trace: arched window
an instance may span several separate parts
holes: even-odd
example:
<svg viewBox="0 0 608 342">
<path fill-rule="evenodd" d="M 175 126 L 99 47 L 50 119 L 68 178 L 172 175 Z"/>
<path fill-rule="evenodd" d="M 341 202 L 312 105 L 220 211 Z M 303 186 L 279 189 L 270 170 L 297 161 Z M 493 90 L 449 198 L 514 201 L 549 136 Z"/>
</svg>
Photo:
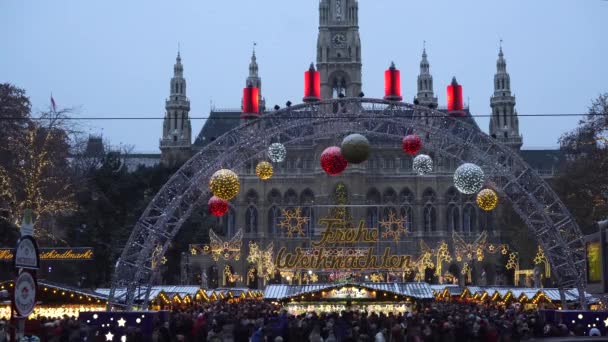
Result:
<svg viewBox="0 0 608 342">
<path fill-rule="evenodd" d="M 423 201 L 425 203 L 434 203 L 436 199 L 436 195 L 434 190 L 431 188 L 427 188 L 423 193 L 423 197 L 422 195 Z"/>
<path fill-rule="evenodd" d="M 280 216 L 280 212 L 279 208 L 275 205 L 273 205 L 268 211 L 268 230 L 269 234 L 272 234 L 277 235 L 281 232 L 278 231 L 278 225 Z"/>
<path fill-rule="evenodd" d="M 224 218 L 225 222 L 224 223 L 225 230 L 224 231 L 227 236 L 233 236 L 236 232 L 236 214 L 233 208 L 230 208 L 227 214 Z"/>
<path fill-rule="evenodd" d="M 257 233 L 258 231 L 258 214 L 257 209 L 253 206 L 249 206 L 246 211 L 245 216 L 245 228 L 247 233 Z"/>
<path fill-rule="evenodd" d="M 378 225 L 378 207 L 374 206 L 375 207 L 368 207 L 366 213 L 366 227 L 373 228 L 377 227 Z"/>
<path fill-rule="evenodd" d="M 424 209 L 424 226 L 425 232 L 435 232 L 437 227 L 436 228 L 437 223 L 436 216 L 436 211 L 435 207 L 431 204 L 427 204 Z"/>
<path fill-rule="evenodd" d="M 447 209 L 447 225 L 448 231 L 455 231 L 460 232 L 461 230 L 460 219 L 460 212 L 459 208 L 456 204 L 452 203 L 449 203 Z"/>
<path fill-rule="evenodd" d="M 402 206 L 400 209 L 400 213 L 401 217 L 405 218 L 406 221 L 405 224 L 406 229 L 410 232 L 414 232 L 413 219 L 413 210 L 411 206 L 407 205 L 406 206 Z"/>
<path fill-rule="evenodd" d="M 399 197 L 399 199 L 401 203 L 403 203 L 412 204 L 414 201 L 414 195 L 412 192 L 409 188 L 405 188 L 400 192 Z"/>
<path fill-rule="evenodd" d="M 473 205 L 469 203 L 469 204 L 465 205 L 463 212 L 463 224 L 464 232 L 469 233 L 476 231 L 477 223 L 477 214 L 476 209 Z"/>
<path fill-rule="evenodd" d="M 272 189 L 268 195 L 267 199 L 268 203 L 268 204 L 272 205 L 277 204 L 281 204 L 282 202 L 282 197 L 280 192 L 276 189 Z"/>
<path fill-rule="evenodd" d="M 253 189 L 250 189 L 247 193 L 245 199 L 246 197 L 247 204 L 252 205 L 256 205 L 258 201 L 258 196 L 257 192 Z"/>
<path fill-rule="evenodd" d="M 301 194 L 300 199 L 300 203 L 304 206 L 303 211 L 303 215 L 308 218 L 308 222 L 306 224 L 306 230 L 309 236 L 313 237 L 314 233 L 314 226 L 315 222 L 314 211 L 312 205 L 314 205 L 314 193 L 309 189 L 305 189 Z"/>
<path fill-rule="evenodd" d="M 392 204 L 397 203 L 397 196 L 395 190 L 391 188 L 387 188 L 384 192 L 383 197 L 383 203 L 390 203 Z"/>
<path fill-rule="evenodd" d="M 285 193 L 284 202 L 287 205 L 294 206 L 298 204 L 298 196 L 295 190 L 291 189 L 290 189 Z"/>
</svg>

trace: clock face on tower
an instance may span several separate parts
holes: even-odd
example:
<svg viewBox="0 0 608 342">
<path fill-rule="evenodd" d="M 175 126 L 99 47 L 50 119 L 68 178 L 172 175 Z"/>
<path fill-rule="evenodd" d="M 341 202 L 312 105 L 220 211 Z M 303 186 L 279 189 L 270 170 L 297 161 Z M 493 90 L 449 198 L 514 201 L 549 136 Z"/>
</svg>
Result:
<svg viewBox="0 0 608 342">
<path fill-rule="evenodd" d="M 346 36 L 342 33 L 338 33 L 334 34 L 331 41 L 334 48 L 344 48 L 346 43 Z"/>
</svg>

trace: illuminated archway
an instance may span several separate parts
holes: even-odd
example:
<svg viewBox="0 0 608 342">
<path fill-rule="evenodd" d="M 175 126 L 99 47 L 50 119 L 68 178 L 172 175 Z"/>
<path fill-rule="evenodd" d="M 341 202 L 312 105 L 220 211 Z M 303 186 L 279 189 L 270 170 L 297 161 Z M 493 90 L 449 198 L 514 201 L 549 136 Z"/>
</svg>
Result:
<svg viewBox="0 0 608 342">
<path fill-rule="evenodd" d="M 162 258 L 170 243 L 194 208 L 208 197 L 208 178 L 221 167 L 237 169 L 247 162 L 261 158 L 270 143 L 279 140 L 287 146 L 314 139 L 333 138 L 350 133 L 360 133 L 372 138 L 390 139 L 397 141 L 410 132 L 415 132 L 421 137 L 426 148 L 438 154 L 464 162 L 474 163 L 482 167 L 491 186 L 501 193 L 501 197 L 508 200 L 543 248 L 560 286 L 585 291 L 585 250 L 581 232 L 571 215 L 550 187 L 515 151 L 491 138 L 465 119 L 450 117 L 444 113 L 409 104 L 373 99 L 345 98 L 324 101 L 312 104 L 301 104 L 265 114 L 259 119 L 249 121 L 225 134 L 204 148 L 180 168 L 169 180 L 150 203 L 136 224 L 116 266 L 109 301 L 111 306 L 132 306 L 137 286 L 148 286 L 154 270 L 151 266 L 155 258 Z M 126 296 L 119 301 L 115 295 L 118 288 L 126 290 Z M 160 253 L 152 253 L 157 246 L 163 247 Z"/>
</svg>

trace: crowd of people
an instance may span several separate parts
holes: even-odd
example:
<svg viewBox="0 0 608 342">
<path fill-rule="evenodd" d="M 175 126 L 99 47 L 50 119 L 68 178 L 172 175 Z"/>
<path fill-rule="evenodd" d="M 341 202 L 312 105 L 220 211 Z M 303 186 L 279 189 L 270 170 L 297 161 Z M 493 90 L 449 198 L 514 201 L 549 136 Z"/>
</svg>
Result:
<svg viewBox="0 0 608 342">
<path fill-rule="evenodd" d="M 586 336 L 601 334 L 597 328 L 589 330 L 581 325 L 569 328 L 566 324 L 548 324 L 536 311 L 524 312 L 516 307 L 506 309 L 487 305 L 444 303 L 433 302 L 420 305 L 412 312 L 386 315 L 369 312 L 346 311 L 327 314 L 308 313 L 301 315 L 291 315 L 280 306 L 262 301 L 243 301 L 239 303 L 218 302 L 200 307 L 173 311 L 166 322 L 155 321 L 151 336 L 145 337 L 142 331 L 129 330 L 126 341 L 191 342 L 264 342 L 341 342 L 359 341 L 382 342 L 476 342 L 523 341 L 544 337 Z M 43 322 L 39 337 L 43 341 L 106 341 L 105 336 L 72 318 Z M 6 341 L 6 334 L 0 333 L 0 342 Z"/>
</svg>

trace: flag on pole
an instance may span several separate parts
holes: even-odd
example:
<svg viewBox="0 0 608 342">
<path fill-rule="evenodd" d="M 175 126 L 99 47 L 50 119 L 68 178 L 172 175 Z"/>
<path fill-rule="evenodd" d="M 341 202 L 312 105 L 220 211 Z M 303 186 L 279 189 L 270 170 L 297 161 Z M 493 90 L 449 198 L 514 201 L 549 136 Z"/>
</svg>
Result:
<svg viewBox="0 0 608 342">
<path fill-rule="evenodd" d="M 52 95 L 52 93 L 50 99 L 51 103 L 51 107 L 53 112 L 56 112 L 56 104 L 54 99 Z"/>
</svg>

